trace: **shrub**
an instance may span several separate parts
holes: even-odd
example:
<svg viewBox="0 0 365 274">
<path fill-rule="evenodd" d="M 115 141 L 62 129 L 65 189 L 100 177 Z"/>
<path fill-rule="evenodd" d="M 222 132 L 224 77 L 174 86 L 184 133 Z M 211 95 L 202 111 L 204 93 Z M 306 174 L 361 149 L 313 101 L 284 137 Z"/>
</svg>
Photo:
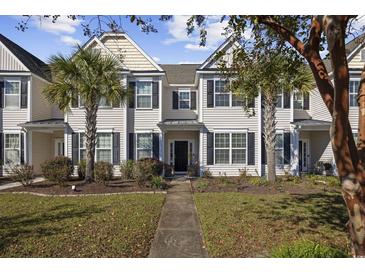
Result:
<svg viewBox="0 0 365 274">
<path fill-rule="evenodd" d="M 134 170 L 135 162 L 132 160 L 127 160 L 122 163 L 120 167 L 120 171 L 121 173 L 122 179 L 129 180 L 135 179 L 134 178 Z"/>
<path fill-rule="evenodd" d="M 291 244 L 287 244 L 273 250 L 271 257 L 278 258 L 341 258 L 350 257 L 347 253 L 339 249 L 323 245 L 306 240 L 300 240 Z"/>
<path fill-rule="evenodd" d="M 212 176 L 212 174 L 210 170 L 209 171 L 209 167 L 208 169 L 204 170 L 202 176 L 204 178 L 211 178 Z"/>
<path fill-rule="evenodd" d="M 73 171 L 73 167 L 71 159 L 68 158 L 63 156 L 58 156 L 54 158 L 55 159 L 45 161 L 41 166 L 42 172 L 45 178 L 51 181 L 55 182 L 61 186 L 64 186 L 64 183 L 69 180 L 70 176 L 71 176 Z"/>
<path fill-rule="evenodd" d="M 189 177 L 195 177 L 199 175 L 199 164 L 197 163 L 189 165 L 188 165 L 187 169 L 187 173 Z"/>
<path fill-rule="evenodd" d="M 151 188 L 156 189 L 162 189 L 166 188 L 166 183 L 165 183 L 163 178 L 160 176 L 152 176 L 151 183 Z"/>
<path fill-rule="evenodd" d="M 310 175 L 305 175 L 303 178 L 314 184 L 322 183 L 323 184 L 333 187 L 337 187 L 341 186 L 341 183 L 338 177 L 336 176 L 328 176 L 318 175 L 308 174 Z"/>
<path fill-rule="evenodd" d="M 21 182 L 23 186 L 29 186 L 31 183 L 34 176 L 33 167 L 34 166 L 30 165 L 24 164 L 26 165 L 16 165 L 11 167 L 10 170 L 10 176 L 13 181 L 16 182 L 20 181 Z"/>
<path fill-rule="evenodd" d="M 199 180 L 196 185 L 196 188 L 198 192 L 203 192 L 207 189 L 208 185 L 208 182 L 204 180 L 200 179 Z"/>
<path fill-rule="evenodd" d="M 218 184 L 222 185 L 226 185 L 225 186 L 233 183 L 232 181 L 227 178 L 226 173 L 222 173 L 224 174 L 223 176 L 221 175 L 217 177 L 217 180 Z"/>
<path fill-rule="evenodd" d="M 112 179 L 113 175 L 113 166 L 111 163 L 103 161 L 95 162 L 94 175 L 95 182 L 105 184 Z"/>
<path fill-rule="evenodd" d="M 249 178 L 250 177 L 251 177 L 247 172 L 247 170 L 245 169 L 240 169 L 239 172 L 239 182 L 242 183 L 247 183 Z"/>
<path fill-rule="evenodd" d="M 85 179 L 86 169 L 86 160 L 80 160 L 78 163 L 78 176 L 80 180 L 81 180 Z"/>
<path fill-rule="evenodd" d="M 136 162 L 134 172 L 135 178 L 139 186 L 144 186 L 147 181 L 151 180 L 152 176 L 160 176 L 162 172 L 163 168 L 163 163 L 158 160 L 150 158 L 143 158 L 145 159 L 141 159 Z"/>
<path fill-rule="evenodd" d="M 173 166 L 168 164 L 164 164 L 164 168 L 165 174 L 164 172 L 165 177 L 172 177 L 173 175 Z"/>
<path fill-rule="evenodd" d="M 251 178 L 250 176 L 247 182 L 252 185 L 257 186 L 264 186 L 269 184 L 269 183 L 264 177 L 256 176 L 252 176 Z"/>
</svg>

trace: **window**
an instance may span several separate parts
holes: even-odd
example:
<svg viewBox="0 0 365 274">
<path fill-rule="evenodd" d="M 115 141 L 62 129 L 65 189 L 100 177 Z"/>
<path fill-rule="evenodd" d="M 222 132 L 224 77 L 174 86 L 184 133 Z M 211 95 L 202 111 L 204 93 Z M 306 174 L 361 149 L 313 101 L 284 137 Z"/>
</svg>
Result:
<svg viewBox="0 0 365 274">
<path fill-rule="evenodd" d="M 351 107 L 358 106 L 357 102 L 357 98 L 358 92 L 360 81 L 358 80 L 350 80 L 349 89 L 349 106 Z"/>
<path fill-rule="evenodd" d="M 138 159 L 147 158 L 151 158 L 152 156 L 152 134 L 150 133 L 137 133 L 136 139 L 137 161 Z"/>
<path fill-rule="evenodd" d="M 365 59 L 365 50 L 362 50 L 361 53 L 361 61 L 363 61 L 364 63 Z"/>
<path fill-rule="evenodd" d="M 215 98 L 215 106 L 230 106 L 230 94 L 229 90 L 226 90 L 226 81 L 221 80 L 217 80 L 216 79 L 214 88 Z"/>
<path fill-rule="evenodd" d="M 96 142 L 95 161 L 103 161 L 112 163 L 112 134 L 110 133 L 97 133 Z M 80 133 L 79 148 L 80 160 L 86 160 L 86 140 L 85 135 L 84 133 Z"/>
<path fill-rule="evenodd" d="M 232 164 L 245 164 L 246 162 L 246 134 L 244 133 L 232 133 Z"/>
<path fill-rule="evenodd" d="M 293 96 L 294 104 L 294 109 L 303 109 L 303 94 L 300 92 L 295 92 Z"/>
<path fill-rule="evenodd" d="M 152 82 L 137 82 L 136 85 L 137 88 L 136 93 L 136 97 L 137 105 L 136 107 L 141 109 L 152 108 Z"/>
<path fill-rule="evenodd" d="M 19 164 L 20 162 L 20 135 L 18 134 L 5 134 L 5 159 L 5 163 L 8 164 Z"/>
<path fill-rule="evenodd" d="M 216 133 L 215 136 L 215 163 L 218 164 L 229 164 L 230 160 L 229 153 L 230 155 L 230 134 L 228 133 Z"/>
<path fill-rule="evenodd" d="M 21 85 L 20 81 L 12 80 L 8 80 L 4 82 L 5 94 L 4 92 L 5 100 L 5 107 L 8 108 L 19 108 L 20 104 L 20 91 Z"/>
<path fill-rule="evenodd" d="M 358 132 L 353 132 L 353 136 L 355 143 L 357 143 L 358 137 Z"/>
<path fill-rule="evenodd" d="M 283 106 L 283 93 L 281 92 L 282 93 L 278 93 L 277 96 L 276 107 L 278 108 L 282 108 Z"/>
<path fill-rule="evenodd" d="M 242 106 L 244 105 L 244 101 L 248 101 L 246 100 L 244 100 L 244 98 L 238 94 L 236 94 L 232 93 L 232 106 Z"/>
<path fill-rule="evenodd" d="M 190 91 L 184 91 L 180 90 L 179 93 L 179 109 L 190 109 Z"/>
<path fill-rule="evenodd" d="M 283 163 L 284 165 L 284 136 L 281 132 L 280 134 L 276 134 L 275 154 L 276 160 L 276 164 L 282 165 Z"/>
<path fill-rule="evenodd" d="M 215 164 L 246 164 L 247 140 L 247 133 L 215 133 Z"/>
</svg>

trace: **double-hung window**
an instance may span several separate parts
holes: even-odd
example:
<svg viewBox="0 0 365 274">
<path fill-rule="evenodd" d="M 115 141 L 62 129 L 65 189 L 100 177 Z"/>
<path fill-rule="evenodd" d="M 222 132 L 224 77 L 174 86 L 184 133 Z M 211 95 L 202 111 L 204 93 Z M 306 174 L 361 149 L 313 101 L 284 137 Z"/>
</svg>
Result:
<svg viewBox="0 0 365 274">
<path fill-rule="evenodd" d="M 20 96 L 21 82 L 18 80 L 6 80 L 4 83 L 5 93 L 4 91 L 5 103 L 5 108 L 19 108 L 20 104 Z"/>
<path fill-rule="evenodd" d="M 137 160 L 145 158 L 151 158 L 152 156 L 152 134 L 150 133 L 137 133 L 136 136 L 136 156 Z"/>
<path fill-rule="evenodd" d="M 303 94 L 300 92 L 294 92 L 293 96 L 294 104 L 294 109 L 303 109 L 304 104 L 303 103 Z"/>
<path fill-rule="evenodd" d="M 15 165 L 20 163 L 20 135 L 18 134 L 5 134 L 5 144 L 4 149 L 5 163 L 11 165 Z"/>
<path fill-rule="evenodd" d="M 226 81 L 222 80 L 215 80 L 214 88 L 215 104 L 216 107 L 225 106 L 230 106 L 230 95 L 231 95 L 230 91 L 226 89 Z"/>
<path fill-rule="evenodd" d="M 279 133 L 275 135 L 277 136 L 276 137 L 275 150 L 276 164 L 282 165 L 283 163 L 284 165 L 284 135 L 283 133 Z"/>
<path fill-rule="evenodd" d="M 247 146 L 247 133 L 238 132 L 236 133 L 215 133 L 214 142 L 214 146 L 215 164 L 246 164 Z"/>
<path fill-rule="evenodd" d="M 229 164 L 230 162 L 230 134 L 228 133 L 215 133 L 215 164 Z"/>
<path fill-rule="evenodd" d="M 112 163 L 112 134 L 110 133 L 97 133 L 96 140 L 96 148 L 95 161 L 103 161 Z M 80 161 L 81 160 L 86 160 L 86 138 L 84 133 L 80 133 L 79 148 Z"/>
<path fill-rule="evenodd" d="M 190 91 L 188 90 L 179 90 L 179 109 L 190 109 Z"/>
<path fill-rule="evenodd" d="M 277 94 L 276 108 L 282 108 L 283 106 L 283 93 L 281 92 Z"/>
<path fill-rule="evenodd" d="M 352 107 L 358 106 L 357 102 L 357 98 L 360 81 L 358 80 L 350 80 L 349 85 L 349 106 Z"/>
<path fill-rule="evenodd" d="M 232 164 L 242 164 L 246 163 L 246 134 L 244 133 L 233 133 L 231 134 L 232 142 Z"/>
<path fill-rule="evenodd" d="M 139 81 L 137 82 L 136 83 L 136 99 L 137 105 L 136 103 L 136 108 L 143 109 L 151 109 L 152 107 L 152 82 L 144 81 Z"/>
</svg>

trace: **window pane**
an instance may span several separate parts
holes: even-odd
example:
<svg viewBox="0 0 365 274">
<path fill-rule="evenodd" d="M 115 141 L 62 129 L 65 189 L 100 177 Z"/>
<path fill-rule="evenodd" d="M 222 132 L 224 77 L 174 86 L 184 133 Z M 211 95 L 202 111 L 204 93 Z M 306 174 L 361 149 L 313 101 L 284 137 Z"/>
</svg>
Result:
<svg viewBox="0 0 365 274">
<path fill-rule="evenodd" d="M 215 152 L 215 163 L 218 164 L 229 164 L 229 149 L 216 149 Z"/>
<path fill-rule="evenodd" d="M 244 105 L 244 101 L 242 97 L 242 96 L 237 95 L 233 94 L 232 95 L 232 106 L 242 106 Z"/>
<path fill-rule="evenodd" d="M 151 96 L 137 96 L 137 108 L 151 108 Z"/>
<path fill-rule="evenodd" d="M 99 104 L 97 104 L 101 107 L 107 107 L 112 105 L 107 101 L 108 100 L 104 97 L 101 97 L 99 100 Z"/>
<path fill-rule="evenodd" d="M 215 136 L 215 147 L 218 148 L 229 148 L 229 133 L 216 133 Z"/>
<path fill-rule="evenodd" d="M 149 133 L 139 133 L 141 134 L 137 134 L 137 148 L 140 149 L 151 150 L 152 146 L 152 135 Z M 149 156 L 150 158 L 150 155 Z"/>
<path fill-rule="evenodd" d="M 276 137 L 276 143 L 275 147 L 278 149 L 284 148 L 283 147 L 283 134 L 277 134 Z"/>
<path fill-rule="evenodd" d="M 137 95 L 151 95 L 152 93 L 152 83 L 150 82 L 137 82 Z"/>
<path fill-rule="evenodd" d="M 80 149 L 80 160 L 86 160 L 86 150 L 84 149 Z"/>
<path fill-rule="evenodd" d="M 20 82 L 12 82 L 6 81 L 5 84 L 5 94 L 16 94 L 16 95 L 20 94 Z"/>
<path fill-rule="evenodd" d="M 19 151 L 20 150 L 10 149 L 6 149 L 5 152 L 5 163 L 8 164 L 18 164 L 20 162 Z"/>
<path fill-rule="evenodd" d="M 235 148 L 246 148 L 246 134 L 244 133 L 232 133 L 232 147 Z"/>
<path fill-rule="evenodd" d="M 278 164 L 282 165 L 284 162 L 283 153 L 283 149 L 277 149 L 275 150 L 276 164 Z"/>
<path fill-rule="evenodd" d="M 228 92 L 225 89 L 225 81 L 221 80 L 217 80 L 216 82 L 215 80 L 215 92 Z"/>
<path fill-rule="evenodd" d="M 294 108 L 297 109 L 301 109 L 303 108 L 302 93 L 297 92 L 295 93 L 294 94 Z"/>
<path fill-rule="evenodd" d="M 151 156 L 151 149 L 147 150 L 143 149 L 145 150 L 139 150 L 138 148 L 137 153 L 137 159 L 150 158 Z"/>
<path fill-rule="evenodd" d="M 246 150 L 244 149 L 233 149 L 232 152 L 232 163 L 235 164 L 239 163 L 242 164 L 246 163 Z"/>
<path fill-rule="evenodd" d="M 189 103 L 189 101 L 179 101 L 179 108 L 182 109 L 189 109 L 190 108 Z"/>
<path fill-rule="evenodd" d="M 97 149 L 96 152 L 96 161 L 103 161 L 112 163 L 111 162 L 111 149 L 103 150 L 105 149 Z"/>
<path fill-rule="evenodd" d="M 86 148 L 86 138 L 84 133 L 80 133 L 80 146 L 79 144 L 80 148 Z"/>
<path fill-rule="evenodd" d="M 110 133 L 99 133 L 97 134 L 97 138 L 96 147 L 99 148 L 111 148 L 112 144 L 112 137 Z"/>
<path fill-rule="evenodd" d="M 11 148 L 18 149 L 20 148 L 19 135 L 20 134 L 6 134 L 5 137 L 5 148 Z"/>
<path fill-rule="evenodd" d="M 276 107 L 278 108 L 282 108 L 282 103 L 283 95 L 284 94 L 280 93 L 278 95 L 277 93 L 277 98 Z"/>
<path fill-rule="evenodd" d="M 189 100 L 190 96 L 190 92 L 179 92 L 179 99 L 181 100 L 185 100 L 183 99 Z"/>
<path fill-rule="evenodd" d="M 229 106 L 229 94 L 216 94 L 215 97 L 215 106 Z"/>
<path fill-rule="evenodd" d="M 5 95 L 5 106 L 8 107 L 19 107 L 19 102 L 20 98 L 19 95 Z"/>
</svg>

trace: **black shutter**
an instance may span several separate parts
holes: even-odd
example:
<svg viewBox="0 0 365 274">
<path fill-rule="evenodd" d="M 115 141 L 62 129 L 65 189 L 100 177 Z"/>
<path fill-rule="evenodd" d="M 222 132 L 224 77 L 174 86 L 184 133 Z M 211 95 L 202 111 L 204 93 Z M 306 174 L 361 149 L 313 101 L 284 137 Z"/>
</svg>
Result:
<svg viewBox="0 0 365 274">
<path fill-rule="evenodd" d="M 135 108 L 135 92 L 136 82 L 129 82 L 129 108 Z"/>
<path fill-rule="evenodd" d="M 128 159 L 130 160 L 134 160 L 134 152 L 135 148 L 134 143 L 134 137 L 135 137 L 134 133 L 129 133 L 128 148 Z"/>
<path fill-rule="evenodd" d="M 21 80 L 21 108 L 27 108 L 28 89 L 28 78 L 26 77 L 22 77 Z"/>
<path fill-rule="evenodd" d="M 255 106 L 255 97 L 253 98 L 249 98 L 247 101 L 247 107 L 250 108 L 254 108 Z"/>
<path fill-rule="evenodd" d="M 208 108 L 212 108 L 214 105 L 214 80 L 207 80 L 207 106 Z"/>
<path fill-rule="evenodd" d="M 24 133 L 20 133 L 20 163 L 22 166 L 25 162 L 24 155 L 24 149 L 25 145 L 24 140 L 25 142 Z"/>
<path fill-rule="evenodd" d="M 71 107 L 73 108 L 77 108 L 79 107 L 78 96 L 75 92 L 74 94 L 73 92 L 71 102 Z"/>
<path fill-rule="evenodd" d="M 196 91 L 191 91 L 190 96 L 191 96 L 190 100 L 191 98 L 191 110 L 196 110 L 197 99 L 196 96 L 197 95 Z"/>
<path fill-rule="evenodd" d="M 284 103 L 283 108 L 290 108 L 290 93 L 288 92 L 283 92 L 284 99 Z"/>
<path fill-rule="evenodd" d="M 290 164 L 290 156 L 291 152 L 290 149 L 290 134 L 291 133 L 287 132 L 285 133 L 284 134 L 284 164 Z"/>
<path fill-rule="evenodd" d="M 265 145 L 264 134 L 262 134 L 261 139 L 261 158 L 262 164 L 267 164 L 266 153 L 266 149 Z"/>
<path fill-rule="evenodd" d="M 153 133 L 153 137 L 152 141 L 153 145 L 153 158 L 158 160 L 159 158 L 159 133 Z"/>
<path fill-rule="evenodd" d="M 247 141 L 248 146 L 247 150 L 248 158 L 247 164 L 250 165 L 255 165 L 255 133 L 253 132 L 249 132 L 248 135 L 248 143 Z"/>
<path fill-rule="evenodd" d="M 207 164 L 209 165 L 213 165 L 214 163 L 214 133 L 210 132 L 208 132 L 207 135 Z"/>
<path fill-rule="evenodd" d="M 120 134 L 119 132 L 115 132 L 114 134 L 113 132 L 113 164 L 116 165 L 120 164 Z"/>
<path fill-rule="evenodd" d="M 4 81 L 0 81 L 0 108 L 3 108 L 4 106 Z"/>
<path fill-rule="evenodd" d="M 76 132 L 72 133 L 72 161 L 73 165 L 77 165 L 79 161 L 79 133 L 74 133 Z"/>
<path fill-rule="evenodd" d="M 153 85 L 152 94 L 152 98 L 153 104 L 152 102 L 153 109 L 155 109 L 159 108 L 159 82 L 154 82 L 152 83 Z"/>
<path fill-rule="evenodd" d="M 0 133 L 0 165 L 4 165 L 4 134 L 2 133 Z"/>
<path fill-rule="evenodd" d="M 178 93 L 177 91 L 173 91 L 172 101 L 172 105 L 173 109 L 178 109 L 178 97 L 179 99 Z"/>
<path fill-rule="evenodd" d="M 305 110 L 309 110 L 309 95 L 310 94 L 306 93 L 304 94 L 303 95 L 303 109 Z"/>
</svg>

